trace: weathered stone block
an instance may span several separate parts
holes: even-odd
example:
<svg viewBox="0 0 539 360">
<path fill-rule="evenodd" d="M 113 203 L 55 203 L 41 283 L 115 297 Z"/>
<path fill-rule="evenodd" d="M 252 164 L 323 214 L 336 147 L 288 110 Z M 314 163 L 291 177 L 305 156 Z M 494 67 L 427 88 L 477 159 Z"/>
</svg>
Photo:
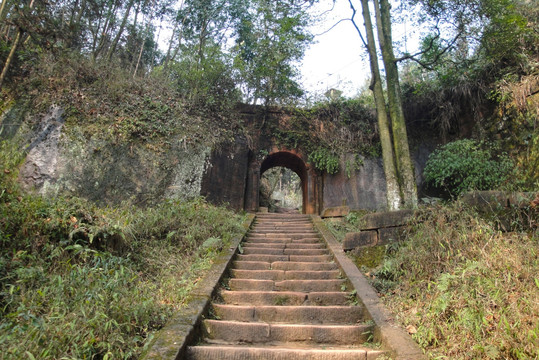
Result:
<svg viewBox="0 0 539 360">
<path fill-rule="evenodd" d="M 535 200 L 539 201 L 539 193 L 525 192 L 513 192 L 509 194 L 508 195 L 508 205 L 521 208 L 525 208 L 531 205 L 534 200 Z"/>
<path fill-rule="evenodd" d="M 504 208 L 508 206 L 508 194 L 504 192 L 498 191 L 472 191 L 462 195 L 461 199 L 464 203 L 474 207 L 482 211 L 489 211 Z"/>
<path fill-rule="evenodd" d="M 349 214 L 350 210 L 351 209 L 347 206 L 337 206 L 339 207 L 335 207 L 325 208 L 322 212 L 321 217 L 323 218 L 338 217 L 343 217 Z"/>
<path fill-rule="evenodd" d="M 361 218 L 362 225 L 360 230 L 369 230 L 383 228 L 400 226 L 405 225 L 410 218 L 416 214 L 415 210 L 400 210 L 396 211 L 379 213 L 374 213 L 366 215 Z"/>
<path fill-rule="evenodd" d="M 405 239 L 406 235 L 406 228 L 401 226 L 397 227 L 383 228 L 378 229 L 379 243 L 377 244 L 387 244 L 392 242 L 401 241 Z"/>
<path fill-rule="evenodd" d="M 347 251 L 353 249 L 357 247 L 366 246 L 373 246 L 377 244 L 378 240 L 378 236 L 377 231 L 362 231 L 358 233 L 350 233 L 346 234 L 345 238 L 343 241 L 343 250 Z"/>
</svg>

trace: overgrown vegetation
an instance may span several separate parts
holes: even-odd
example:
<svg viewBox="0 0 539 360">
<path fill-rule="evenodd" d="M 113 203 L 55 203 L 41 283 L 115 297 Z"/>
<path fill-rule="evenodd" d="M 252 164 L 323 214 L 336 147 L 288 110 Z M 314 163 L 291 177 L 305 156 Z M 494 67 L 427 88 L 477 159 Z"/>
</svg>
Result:
<svg viewBox="0 0 539 360">
<path fill-rule="evenodd" d="M 496 223 L 483 220 L 472 209 L 465 209 L 459 202 L 447 206 L 424 210 L 411 226 L 409 239 L 384 260 L 384 264 L 370 274 L 371 280 L 397 318 L 432 359 L 533 359 L 539 357 L 539 325 L 536 320 L 539 315 L 539 305 L 536 300 L 539 296 L 539 235 L 537 231 L 539 220 L 537 209 L 515 209 L 513 220 L 528 231 L 504 233 L 499 231 Z"/>
<path fill-rule="evenodd" d="M 447 144 L 431 153 L 424 170 L 425 181 L 432 187 L 442 190 L 452 196 L 457 196 L 468 190 L 488 190 L 498 188 L 506 182 L 514 166 L 507 154 L 495 154 L 500 151 L 492 144 L 481 143 L 468 139 L 462 139 Z"/>
<path fill-rule="evenodd" d="M 536 30 L 539 8 L 536 2 L 524 1 L 495 0 L 462 2 L 447 0 L 433 2 L 429 1 L 414 0 L 409 3 L 421 9 L 418 13 L 425 14 L 419 21 L 432 21 L 432 32 L 423 39 L 421 55 L 412 62 L 406 64 L 402 72 L 405 109 L 409 120 L 413 119 L 415 125 L 422 122 L 430 125 L 446 142 L 463 137 L 501 143 L 501 151 L 507 153 L 515 162 L 516 171 L 512 180 L 520 189 L 531 191 L 537 190 L 539 183 L 538 149 L 535 139 L 539 138 L 538 125 L 539 105 L 538 59 L 539 35 Z M 447 26 L 450 31 L 440 31 L 441 26 Z"/>
<path fill-rule="evenodd" d="M 239 125 L 228 115 L 240 97 L 225 93 L 204 97 L 204 101 L 188 97 L 177 82 L 162 74 L 156 73 L 146 78 L 132 78 L 127 70 L 119 68 L 116 64 L 107 64 L 95 63 L 76 53 L 56 58 L 52 56 L 43 55 L 40 62 L 31 69 L 22 85 L 25 95 L 16 92 L 10 95 L 20 103 L 27 102 L 25 106 L 45 113 L 51 105 L 61 106 L 64 110 L 67 136 L 74 132 L 83 134 L 87 138 L 93 138 L 113 144 L 141 144 L 157 151 L 170 145 L 174 139 L 180 139 L 185 146 L 204 144 L 210 146 L 231 140 Z M 41 91 L 45 87 L 47 91 Z"/>
<path fill-rule="evenodd" d="M 301 148 L 308 154 L 309 160 L 318 170 L 333 174 L 341 170 L 346 171 L 349 175 L 354 170 L 358 169 L 362 164 L 362 157 L 371 157 L 380 155 L 380 146 L 374 111 L 368 103 L 369 100 L 366 95 L 355 99 L 347 99 L 339 98 L 326 102 L 320 102 L 307 109 L 296 108 L 290 110 L 290 117 L 285 126 L 281 124 L 268 124 L 268 131 L 279 142 L 291 148 Z M 344 160 L 346 154 L 352 154 L 353 159 Z"/>
<path fill-rule="evenodd" d="M 351 211 L 349 214 L 342 218 L 333 219 L 329 218 L 324 219 L 325 224 L 336 239 L 337 241 L 342 242 L 348 232 L 358 232 L 360 229 L 360 218 L 368 212 L 364 211 Z"/>
<path fill-rule="evenodd" d="M 174 310 L 189 301 L 189 293 L 220 251 L 228 246 L 232 238 L 242 232 L 242 218 L 225 209 L 211 206 L 201 199 L 189 201 L 168 200 L 154 207 L 142 209 L 128 205 L 100 208 L 86 201 L 75 198 L 46 199 L 41 197 L 22 193 L 16 183 L 16 168 L 21 158 L 11 143 L 2 142 L 0 152 L 1 165 L 0 174 L 0 345 L 4 359 L 38 358 L 43 359 L 76 358 L 136 358 L 156 330 L 163 326 Z"/>
</svg>

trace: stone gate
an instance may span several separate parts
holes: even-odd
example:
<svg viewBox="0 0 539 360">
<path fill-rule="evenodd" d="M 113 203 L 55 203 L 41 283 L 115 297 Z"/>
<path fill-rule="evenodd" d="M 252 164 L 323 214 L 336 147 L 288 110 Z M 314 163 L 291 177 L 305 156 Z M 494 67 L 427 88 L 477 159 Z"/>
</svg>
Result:
<svg viewBox="0 0 539 360">
<path fill-rule="evenodd" d="M 212 152 L 202 180 L 201 195 L 205 196 L 210 202 L 218 204 L 226 203 L 235 210 L 257 211 L 259 207 L 259 187 L 262 174 L 273 167 L 286 167 L 295 172 L 301 180 L 303 200 L 303 212 L 307 214 L 320 214 L 324 208 L 346 205 L 353 209 L 380 210 L 386 208 L 386 185 L 382 162 L 380 158 L 364 158 L 362 167 L 346 174 L 343 170 L 333 175 L 316 170 L 308 160 L 308 156 L 302 148 L 289 148 L 278 141 L 271 132 L 269 124 L 285 127 L 289 118 L 284 111 L 277 109 L 265 109 L 253 106 L 243 106 L 238 112 L 244 119 L 248 134 L 236 134 L 235 143 Z M 428 154 L 430 150 L 418 147 L 413 155 L 418 183 L 422 183 L 420 175 Z M 343 168 L 349 154 L 342 157 L 341 164 Z"/>
</svg>

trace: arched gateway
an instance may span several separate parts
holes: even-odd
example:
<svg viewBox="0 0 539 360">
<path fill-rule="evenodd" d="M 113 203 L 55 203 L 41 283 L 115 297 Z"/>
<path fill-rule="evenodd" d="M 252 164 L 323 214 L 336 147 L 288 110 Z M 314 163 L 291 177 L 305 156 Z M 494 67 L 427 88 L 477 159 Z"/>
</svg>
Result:
<svg viewBox="0 0 539 360">
<path fill-rule="evenodd" d="M 352 209 L 363 209 L 376 210 L 385 206 L 385 180 L 381 159 L 364 159 L 363 167 L 348 172 L 340 171 L 335 174 L 329 174 L 318 171 L 308 161 L 306 150 L 299 146 L 292 148 L 284 144 L 280 134 L 290 131 L 289 122 L 291 118 L 284 110 L 251 106 L 245 106 L 237 111 L 244 121 L 244 129 L 235 135 L 234 141 L 214 149 L 203 165 L 204 169 L 201 182 L 192 185 L 200 185 L 200 194 L 206 197 L 212 204 L 226 204 L 233 209 L 254 212 L 259 210 L 259 187 L 262 174 L 273 167 L 285 167 L 296 173 L 301 181 L 303 200 L 302 211 L 307 214 L 320 214 L 324 208 L 340 206 L 345 204 Z M 343 157 L 341 166 L 343 169 L 347 159 Z"/>
<path fill-rule="evenodd" d="M 244 208 L 248 211 L 257 211 L 259 206 L 259 194 L 260 178 L 264 172 L 274 167 L 284 167 L 290 169 L 298 175 L 301 181 L 303 204 L 302 208 L 304 213 L 309 214 L 315 214 L 320 212 L 320 184 L 319 177 L 314 169 L 307 163 L 302 155 L 296 150 L 279 149 L 274 148 L 272 152 L 265 157 L 261 159 L 257 157 L 251 157 L 249 164 L 249 169 L 246 184 L 245 203 Z"/>
</svg>

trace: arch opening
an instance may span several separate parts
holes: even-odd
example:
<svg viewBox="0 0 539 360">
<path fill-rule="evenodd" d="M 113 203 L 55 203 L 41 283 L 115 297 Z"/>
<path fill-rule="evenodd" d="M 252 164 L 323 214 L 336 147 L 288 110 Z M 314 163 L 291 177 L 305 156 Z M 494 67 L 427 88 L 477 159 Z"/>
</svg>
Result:
<svg viewBox="0 0 539 360">
<path fill-rule="evenodd" d="M 267 156 L 260 166 L 260 201 L 259 206 L 267 206 L 271 208 L 271 204 L 263 203 L 266 199 L 268 194 L 262 194 L 263 191 L 268 192 L 267 186 L 271 188 L 277 185 L 275 182 L 279 180 L 281 187 L 284 181 L 288 186 L 288 192 L 292 198 L 301 196 L 301 208 L 299 212 L 305 213 L 306 209 L 307 198 L 308 176 L 307 167 L 303 160 L 298 156 L 290 152 L 280 151 Z M 281 202 L 277 209 L 280 207 L 286 212 L 294 210 L 287 207 L 290 205 Z M 264 179 L 268 179 L 269 184 L 267 184 Z M 270 198 L 273 191 L 270 191 Z M 297 185 L 298 189 L 295 188 Z"/>
<path fill-rule="evenodd" d="M 267 208 L 269 212 L 292 213 L 302 212 L 303 208 L 303 197 L 302 193 L 301 180 L 295 172 L 285 167 L 273 167 L 264 172 L 260 179 L 259 200 L 259 208 Z"/>
</svg>

